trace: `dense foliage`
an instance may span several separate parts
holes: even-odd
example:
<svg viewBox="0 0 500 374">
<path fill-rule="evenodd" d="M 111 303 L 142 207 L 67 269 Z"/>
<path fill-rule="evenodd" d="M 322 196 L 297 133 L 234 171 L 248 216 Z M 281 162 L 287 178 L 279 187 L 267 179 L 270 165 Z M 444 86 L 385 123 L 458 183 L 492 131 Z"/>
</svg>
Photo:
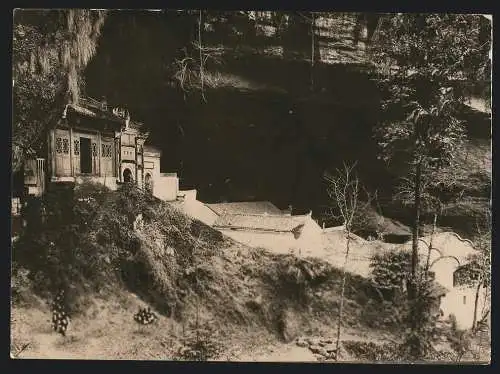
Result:
<svg viewBox="0 0 500 374">
<path fill-rule="evenodd" d="M 84 84 L 83 70 L 96 51 L 97 42 L 105 17 L 105 12 L 80 9 L 68 9 L 66 10 L 17 10 L 14 15 L 13 46 L 13 102 L 14 106 L 13 119 L 13 170 L 18 170 L 25 158 L 40 152 L 44 139 L 44 131 L 47 125 L 57 120 L 58 113 L 67 101 L 77 102 Z"/>
<path fill-rule="evenodd" d="M 422 266 L 419 267 L 418 276 L 418 297 L 408 303 L 404 303 L 408 290 L 408 286 L 411 279 L 411 253 L 406 251 L 396 251 L 375 255 L 370 265 L 372 269 L 372 281 L 387 300 L 386 304 L 392 311 L 392 316 L 398 318 L 393 321 L 398 322 L 403 326 L 410 326 L 414 328 L 407 328 L 404 341 L 399 348 L 398 354 L 409 360 L 416 360 L 428 358 L 436 353 L 433 343 L 433 339 L 436 333 L 437 309 L 440 294 L 436 294 L 436 283 L 427 275 Z"/>
<path fill-rule="evenodd" d="M 393 251 L 385 253 L 379 253 L 375 254 L 369 266 L 372 268 L 372 275 L 373 281 L 379 288 L 386 289 L 398 289 L 403 290 L 406 286 L 406 281 L 408 280 L 408 276 L 411 269 L 411 255 L 409 252 L 401 250 L 402 251 Z"/>
<path fill-rule="evenodd" d="M 413 246 L 408 297 L 411 305 L 424 297 L 417 285 L 418 258 L 418 241 L 422 200 L 422 183 L 429 170 L 434 170 L 449 166 L 465 138 L 465 127 L 460 115 L 465 98 L 464 87 L 469 80 L 487 76 L 489 72 L 489 36 L 486 27 L 482 27 L 483 17 L 478 15 L 399 14 L 389 18 L 380 26 L 373 52 L 373 58 L 383 75 L 380 83 L 384 97 L 382 104 L 384 118 L 374 130 L 380 146 L 380 157 L 388 162 L 396 160 L 408 163 L 412 174 L 410 189 L 413 193 L 414 220 L 413 225 Z M 418 331 L 424 327 L 418 325 L 417 308 L 411 308 L 414 315 L 410 318 L 411 332 L 408 339 L 415 351 L 425 352 L 426 341 L 418 339 Z"/>
<path fill-rule="evenodd" d="M 376 41 L 373 46 L 373 59 L 383 73 L 380 83 L 384 97 L 382 104 L 384 111 L 384 119 L 376 130 L 376 134 L 381 148 L 381 157 L 388 161 L 394 161 L 398 156 L 414 164 L 422 164 L 426 167 L 441 167 L 449 164 L 464 136 L 463 124 L 459 117 L 470 80 L 485 79 L 489 74 L 489 32 L 482 16 L 466 15 L 401 14 L 387 18 L 379 30 Z"/>
</svg>

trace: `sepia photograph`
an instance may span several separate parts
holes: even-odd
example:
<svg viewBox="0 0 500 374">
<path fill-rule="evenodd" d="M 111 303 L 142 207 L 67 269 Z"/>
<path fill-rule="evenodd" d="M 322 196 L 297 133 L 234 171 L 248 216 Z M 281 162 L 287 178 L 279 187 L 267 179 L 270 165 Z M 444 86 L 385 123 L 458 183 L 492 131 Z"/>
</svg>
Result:
<svg viewBox="0 0 500 374">
<path fill-rule="evenodd" d="M 468 13 L 390 13 L 295 10 L 120 9 L 26 8 L 12 11 L 12 59 L 10 359 L 125 360 L 174 361 L 430 364 L 489 365 L 491 361 L 492 133 L 492 15 Z"/>
</svg>

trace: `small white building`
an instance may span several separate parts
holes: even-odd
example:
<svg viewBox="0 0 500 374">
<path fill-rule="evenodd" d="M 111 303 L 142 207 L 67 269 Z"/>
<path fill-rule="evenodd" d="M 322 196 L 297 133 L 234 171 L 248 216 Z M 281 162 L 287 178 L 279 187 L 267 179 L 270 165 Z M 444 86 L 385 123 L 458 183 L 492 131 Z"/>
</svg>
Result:
<svg viewBox="0 0 500 374">
<path fill-rule="evenodd" d="M 432 246 L 429 263 L 430 265 L 429 271 L 433 272 L 436 282 L 446 288 L 447 292 L 442 298 L 440 307 L 443 313 L 443 318 L 447 318 L 452 314 L 456 317 L 458 328 L 465 329 L 471 328 L 474 318 L 474 310 L 476 291 L 476 287 L 462 284 L 458 281 L 461 277 L 457 276 L 462 266 L 467 265 L 469 256 L 477 252 L 471 242 L 452 232 L 435 233 L 432 239 Z M 489 310 L 490 306 L 490 302 L 487 296 L 487 290 L 482 288 L 479 292 L 477 316 L 477 320 L 481 320 L 483 310 Z M 421 264 L 425 264 L 427 258 L 430 241 L 430 237 L 425 237 L 420 239 L 419 243 L 420 259 Z M 411 242 L 404 244 L 404 248 L 409 251 L 411 250 Z"/>
<path fill-rule="evenodd" d="M 268 201 L 259 201 L 255 202 L 241 202 L 214 204 L 205 204 L 214 213 L 212 226 L 234 240 L 255 248 L 265 248 L 277 253 L 288 253 L 292 251 L 297 253 L 304 252 L 315 246 L 321 246 L 321 227 L 311 218 L 311 213 L 303 215 L 291 215 L 279 209 Z"/>
</svg>

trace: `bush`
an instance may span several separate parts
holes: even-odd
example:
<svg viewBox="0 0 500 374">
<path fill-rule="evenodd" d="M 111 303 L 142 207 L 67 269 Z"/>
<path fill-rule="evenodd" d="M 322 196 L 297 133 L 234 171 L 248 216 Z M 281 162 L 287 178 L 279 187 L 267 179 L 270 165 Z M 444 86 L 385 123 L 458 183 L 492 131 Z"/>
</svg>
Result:
<svg viewBox="0 0 500 374">
<path fill-rule="evenodd" d="M 437 318 L 434 308 L 437 301 L 434 293 L 435 285 L 434 281 L 422 279 L 417 285 L 417 293 L 416 298 L 409 303 L 407 317 L 404 324 L 411 327 L 407 331 L 404 343 L 401 346 L 402 355 L 411 361 L 428 359 L 434 357 L 436 351 L 432 344 L 437 332 L 436 324 Z"/>
<path fill-rule="evenodd" d="M 408 309 L 406 300 L 388 301 L 370 300 L 363 308 L 361 312 L 361 317 L 362 321 L 366 326 L 379 329 L 379 328 L 393 330 L 401 332 L 404 328 L 404 324 L 408 314 Z"/>
<path fill-rule="evenodd" d="M 319 260 L 311 258 L 305 259 L 296 257 L 292 255 L 281 255 L 276 257 L 274 277 L 273 281 L 277 286 L 278 292 L 282 295 L 302 305 L 307 305 L 309 302 L 309 294 L 312 288 L 316 287 L 325 282 L 329 279 L 332 268 L 329 264 Z"/>
<path fill-rule="evenodd" d="M 355 360 L 374 362 L 399 362 L 402 360 L 400 354 L 400 349 L 399 345 L 395 343 L 381 344 L 376 344 L 372 342 L 358 341 L 343 341 L 342 344 L 347 353 L 357 359 Z"/>
<path fill-rule="evenodd" d="M 220 355 L 223 349 L 222 345 L 217 341 L 216 334 L 208 323 L 200 326 L 195 326 L 189 330 L 182 340 L 183 343 L 178 352 L 179 357 L 184 360 L 193 361 L 205 361 L 216 358 Z"/>
<path fill-rule="evenodd" d="M 395 291 L 403 289 L 407 278 L 411 270 L 411 253 L 401 250 L 399 251 L 392 251 L 385 253 L 378 253 L 374 255 L 369 266 L 372 270 L 372 279 L 374 284 L 379 288 L 388 291 L 391 295 L 391 297 L 395 297 Z"/>
<path fill-rule="evenodd" d="M 450 344 L 450 346 L 455 353 L 456 354 L 455 359 L 459 361 L 465 354 L 471 350 L 472 340 L 472 334 L 468 331 L 459 329 L 457 323 L 455 315 L 451 314 L 449 318 L 450 322 L 450 329 L 447 335 L 447 338 Z"/>
<path fill-rule="evenodd" d="M 30 278 L 30 271 L 24 267 L 20 266 L 15 262 L 12 262 L 11 271 L 11 292 L 12 302 L 18 304 L 26 301 L 26 297 L 31 293 L 33 289 L 32 282 Z"/>
</svg>

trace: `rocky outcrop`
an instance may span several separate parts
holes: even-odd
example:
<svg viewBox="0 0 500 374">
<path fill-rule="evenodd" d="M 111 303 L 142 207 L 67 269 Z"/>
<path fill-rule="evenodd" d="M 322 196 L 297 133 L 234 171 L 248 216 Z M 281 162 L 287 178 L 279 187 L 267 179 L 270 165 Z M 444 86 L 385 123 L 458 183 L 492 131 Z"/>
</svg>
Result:
<svg viewBox="0 0 500 374">
<path fill-rule="evenodd" d="M 300 336 L 295 340 L 295 344 L 300 347 L 306 348 L 310 350 L 316 356 L 318 360 L 332 360 L 336 361 L 341 360 L 347 360 L 348 356 L 341 342 L 339 346 L 339 351 L 337 354 L 337 347 L 336 349 L 335 339 L 331 338 L 327 338 L 316 336 L 310 337 L 306 337 Z"/>
</svg>

